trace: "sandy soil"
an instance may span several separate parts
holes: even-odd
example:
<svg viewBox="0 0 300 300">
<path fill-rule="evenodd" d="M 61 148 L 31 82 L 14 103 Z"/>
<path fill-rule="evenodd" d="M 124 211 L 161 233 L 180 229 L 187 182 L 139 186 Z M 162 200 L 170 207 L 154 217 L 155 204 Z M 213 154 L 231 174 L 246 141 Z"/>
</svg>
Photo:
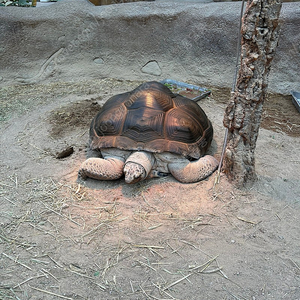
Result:
<svg viewBox="0 0 300 300">
<path fill-rule="evenodd" d="M 0 172 L 0 299 L 210 299 L 245 299 L 249 300 L 268 299 L 300 300 L 300 161 L 299 157 L 300 141 L 300 118 L 289 96 L 271 95 L 267 102 L 256 151 L 256 164 L 259 181 L 249 190 L 236 190 L 222 173 L 219 185 L 214 186 L 215 174 L 206 180 L 193 184 L 181 184 L 170 176 L 163 179 L 154 179 L 134 185 L 126 185 L 123 179 L 115 182 L 77 181 L 77 170 L 86 156 L 89 123 L 99 108 L 110 96 L 136 87 L 140 83 L 102 79 L 98 81 L 3 87 L 0 92 L 1 125 Z M 222 124 L 223 112 L 229 96 L 229 90 L 212 88 L 212 96 L 199 102 L 214 124 L 215 138 L 211 151 L 219 159 L 224 131 Z M 57 159 L 57 153 L 73 146 L 74 153 L 62 159 Z"/>
</svg>

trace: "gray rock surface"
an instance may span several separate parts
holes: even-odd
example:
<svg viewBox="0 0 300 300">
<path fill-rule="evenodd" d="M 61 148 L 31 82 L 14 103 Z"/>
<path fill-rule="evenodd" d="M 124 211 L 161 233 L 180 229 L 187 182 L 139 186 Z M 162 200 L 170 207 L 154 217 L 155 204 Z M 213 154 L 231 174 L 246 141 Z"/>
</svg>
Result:
<svg viewBox="0 0 300 300">
<path fill-rule="evenodd" d="M 151 61 L 147 62 L 142 68 L 141 71 L 144 73 L 150 74 L 151 75 L 160 76 L 161 74 L 162 73 L 158 63 L 156 62 L 158 61 Z"/>
<path fill-rule="evenodd" d="M 62 0 L 50 6 L 32 8 L 0 7 L 0 58 L 1 86 L 13 84 L 55 81 L 78 81 L 91 78 L 112 77 L 120 79 L 146 80 L 170 78 L 202 85 L 231 86 L 235 70 L 236 48 L 241 2 L 198 3 L 182 2 L 141 2 L 102 6 L 95 6 L 86 0 Z M 292 89 L 299 89 L 300 49 L 300 2 L 284 3 L 281 16 L 282 22 L 282 32 L 270 75 L 269 88 L 273 92 L 288 93 Z M 145 68 L 149 62 L 153 62 L 151 70 Z"/>
</svg>

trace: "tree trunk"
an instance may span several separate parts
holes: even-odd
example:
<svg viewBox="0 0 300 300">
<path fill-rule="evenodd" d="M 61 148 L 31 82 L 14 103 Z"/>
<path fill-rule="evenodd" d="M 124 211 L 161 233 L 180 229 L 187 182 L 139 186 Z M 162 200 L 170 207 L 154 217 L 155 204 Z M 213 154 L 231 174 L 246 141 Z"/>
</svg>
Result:
<svg viewBox="0 0 300 300">
<path fill-rule="evenodd" d="M 257 177 L 255 171 L 255 159 L 254 155 L 266 92 L 271 62 L 274 56 L 279 36 L 279 24 L 278 20 L 282 4 L 280 0 L 248 0 L 242 22 L 241 35 L 241 61 L 235 90 L 232 94 L 230 101 L 226 109 L 224 117 L 224 126 L 228 128 L 228 137 L 224 160 L 224 170 L 230 179 L 236 182 L 239 187 L 253 184 Z"/>
</svg>

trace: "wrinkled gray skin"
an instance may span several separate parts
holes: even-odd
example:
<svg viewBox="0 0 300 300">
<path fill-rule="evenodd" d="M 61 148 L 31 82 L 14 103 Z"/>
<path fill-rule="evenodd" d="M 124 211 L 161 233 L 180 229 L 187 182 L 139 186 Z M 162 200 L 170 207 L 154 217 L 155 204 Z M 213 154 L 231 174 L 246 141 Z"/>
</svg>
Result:
<svg viewBox="0 0 300 300">
<path fill-rule="evenodd" d="M 134 151 L 122 150 L 115 148 L 110 148 L 108 149 L 101 149 L 102 158 L 90 158 L 83 162 L 79 171 L 80 176 L 84 179 L 88 177 L 100 180 L 116 180 L 125 175 L 125 179 L 126 183 L 135 183 L 144 179 L 154 177 L 159 177 L 166 176 L 169 172 L 179 181 L 183 183 L 188 183 L 197 182 L 207 177 L 213 173 L 218 166 L 218 161 L 212 156 L 208 155 L 204 156 L 197 160 L 191 161 L 180 155 L 167 152 L 161 153 L 152 153 L 144 151 Z"/>
</svg>

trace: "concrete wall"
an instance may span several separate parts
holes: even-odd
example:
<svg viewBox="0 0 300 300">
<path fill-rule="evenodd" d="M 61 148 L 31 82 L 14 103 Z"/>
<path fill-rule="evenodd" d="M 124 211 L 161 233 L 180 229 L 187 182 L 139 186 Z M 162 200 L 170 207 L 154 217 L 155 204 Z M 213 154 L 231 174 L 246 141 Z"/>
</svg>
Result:
<svg viewBox="0 0 300 300">
<path fill-rule="evenodd" d="M 46 82 L 57 80 L 74 81 L 103 77 L 113 77 L 121 79 L 159 80 L 169 78 L 195 83 L 201 85 L 231 86 L 234 73 L 237 37 L 241 2 L 201 3 L 142 2 L 103 6 L 95 6 L 86 0 L 62 0 L 50 6 L 31 8 L 0 7 L 0 85 Z M 289 93 L 290 89 L 300 89 L 299 77 L 300 61 L 300 3 L 284 3 L 281 17 L 283 23 L 280 42 L 273 65 L 270 81 L 269 89 L 276 92 Z"/>
</svg>

